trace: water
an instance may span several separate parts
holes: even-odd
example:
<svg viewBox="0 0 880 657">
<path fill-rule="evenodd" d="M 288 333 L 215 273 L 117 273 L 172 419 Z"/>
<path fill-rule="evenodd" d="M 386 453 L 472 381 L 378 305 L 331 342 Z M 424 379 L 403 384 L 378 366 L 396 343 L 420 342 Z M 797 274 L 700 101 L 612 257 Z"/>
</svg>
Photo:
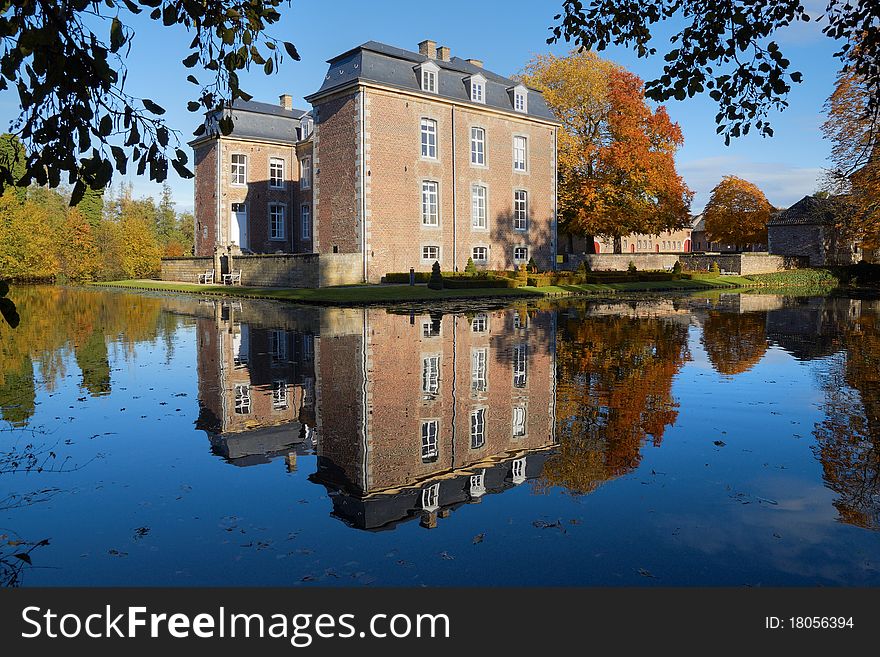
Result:
<svg viewBox="0 0 880 657">
<path fill-rule="evenodd" d="M 140 295 L 55 287 L 14 288 L 23 321 L 19 329 L 0 328 L 0 572 L 4 585 L 322 585 L 326 586 L 515 585 L 841 585 L 880 585 L 880 303 L 867 300 L 734 295 L 620 302 L 584 300 L 534 306 L 352 310 L 303 308 L 273 303 Z"/>
</svg>

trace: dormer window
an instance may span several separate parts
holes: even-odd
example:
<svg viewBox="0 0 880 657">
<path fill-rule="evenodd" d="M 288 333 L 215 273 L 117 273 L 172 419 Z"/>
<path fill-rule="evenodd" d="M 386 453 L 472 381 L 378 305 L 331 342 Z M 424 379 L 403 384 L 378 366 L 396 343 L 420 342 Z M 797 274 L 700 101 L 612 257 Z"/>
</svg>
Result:
<svg viewBox="0 0 880 657">
<path fill-rule="evenodd" d="M 438 93 L 438 85 L 439 67 L 430 60 L 416 67 L 420 83 L 420 87 L 422 91 L 429 93 Z"/>
<path fill-rule="evenodd" d="M 508 93 L 510 94 L 512 103 L 515 111 L 524 113 L 528 113 L 528 93 L 527 88 L 523 85 L 518 85 L 515 87 L 508 89 Z"/>
<path fill-rule="evenodd" d="M 485 104 L 486 86 L 486 79 L 481 75 L 477 74 L 467 78 L 466 80 L 469 88 L 470 101 L 478 103 Z"/>
<path fill-rule="evenodd" d="M 301 139 L 305 139 L 311 134 L 312 130 L 312 121 L 308 116 L 304 116 L 301 120 Z"/>
</svg>

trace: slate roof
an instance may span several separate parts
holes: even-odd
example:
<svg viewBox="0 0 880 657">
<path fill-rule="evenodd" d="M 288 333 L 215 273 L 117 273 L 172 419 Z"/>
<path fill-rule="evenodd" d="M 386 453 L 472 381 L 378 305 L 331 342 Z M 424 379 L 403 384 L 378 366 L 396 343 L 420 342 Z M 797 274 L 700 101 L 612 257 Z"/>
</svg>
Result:
<svg viewBox="0 0 880 657">
<path fill-rule="evenodd" d="M 834 198 L 818 198 L 814 196 L 806 196 L 785 210 L 778 212 L 771 216 L 767 226 L 805 225 L 825 225 L 834 224 L 839 213 L 840 201 Z"/>
<path fill-rule="evenodd" d="M 277 104 L 237 99 L 233 104 L 231 109 L 223 110 L 232 114 L 234 125 L 231 137 L 295 144 L 299 140 L 298 131 L 301 118 L 310 112 L 299 109 L 288 110 Z M 207 134 L 190 142 L 192 144 L 216 136 L 213 134 Z"/>
<path fill-rule="evenodd" d="M 438 77 L 438 94 L 424 94 L 471 103 L 465 78 L 478 74 L 486 79 L 485 106 L 519 115 L 524 115 L 556 122 L 541 93 L 535 89 L 527 88 L 527 112 L 515 112 L 508 89 L 517 86 L 518 82 L 477 66 L 457 57 L 452 57 L 450 61 L 436 59 L 374 41 L 369 41 L 329 60 L 330 67 L 321 86 L 316 92 L 305 98 L 310 102 L 324 94 L 360 80 L 373 82 L 421 93 L 420 82 L 415 66 L 431 60 L 440 70 Z"/>
</svg>

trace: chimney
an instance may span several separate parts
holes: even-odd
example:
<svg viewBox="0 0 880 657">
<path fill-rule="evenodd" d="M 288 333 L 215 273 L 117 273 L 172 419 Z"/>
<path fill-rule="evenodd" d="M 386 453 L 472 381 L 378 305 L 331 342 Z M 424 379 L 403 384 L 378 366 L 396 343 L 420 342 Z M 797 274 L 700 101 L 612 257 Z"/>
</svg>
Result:
<svg viewBox="0 0 880 657">
<path fill-rule="evenodd" d="M 431 59 L 436 59 L 437 53 L 436 42 L 431 40 L 424 40 L 418 44 L 419 49 L 419 53 Z"/>
<path fill-rule="evenodd" d="M 465 60 L 472 65 L 482 69 L 484 65 L 484 64 L 482 60 L 469 58 Z"/>
<path fill-rule="evenodd" d="M 437 50 L 438 57 L 441 61 L 448 62 L 450 61 L 451 55 L 450 48 L 445 46 L 440 46 Z"/>
<path fill-rule="evenodd" d="M 279 98 L 280 105 L 286 110 L 293 110 L 292 103 L 292 95 L 288 94 L 281 94 Z"/>
</svg>

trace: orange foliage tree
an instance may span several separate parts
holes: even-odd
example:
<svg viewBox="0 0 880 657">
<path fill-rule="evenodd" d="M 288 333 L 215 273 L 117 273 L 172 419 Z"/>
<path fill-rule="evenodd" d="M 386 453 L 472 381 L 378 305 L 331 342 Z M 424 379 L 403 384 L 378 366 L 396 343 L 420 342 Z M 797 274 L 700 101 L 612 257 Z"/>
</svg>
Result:
<svg viewBox="0 0 880 657">
<path fill-rule="evenodd" d="M 641 448 L 648 441 L 658 445 L 667 427 L 676 421 L 678 407 L 671 394 L 672 379 L 690 356 L 687 345 L 687 327 L 673 322 L 649 318 L 611 316 L 572 318 L 562 324 L 557 349 L 558 384 L 557 389 L 557 433 L 560 443 L 558 451 L 545 465 L 543 475 L 546 484 L 563 486 L 576 493 L 588 493 L 609 479 L 625 474 L 637 467 L 641 459 Z"/>
<path fill-rule="evenodd" d="M 527 84 L 543 91 L 547 103 L 562 123 L 558 141 L 558 200 L 561 231 L 575 235 L 596 235 L 613 239 L 616 253 L 621 251 L 621 237 L 633 233 L 655 234 L 684 227 L 693 195 L 675 169 L 674 155 L 683 142 L 682 132 L 662 106 L 652 110 L 645 101 L 642 79 L 589 51 L 574 51 L 567 56 L 537 55 L 527 65 L 521 79 Z"/>
<path fill-rule="evenodd" d="M 724 176 L 722 180 L 712 191 L 709 201 L 704 210 L 704 216 L 706 231 L 711 241 L 737 245 L 756 244 L 767 243 L 767 225 L 773 208 L 759 188 L 752 183 L 736 176 Z"/>
</svg>

